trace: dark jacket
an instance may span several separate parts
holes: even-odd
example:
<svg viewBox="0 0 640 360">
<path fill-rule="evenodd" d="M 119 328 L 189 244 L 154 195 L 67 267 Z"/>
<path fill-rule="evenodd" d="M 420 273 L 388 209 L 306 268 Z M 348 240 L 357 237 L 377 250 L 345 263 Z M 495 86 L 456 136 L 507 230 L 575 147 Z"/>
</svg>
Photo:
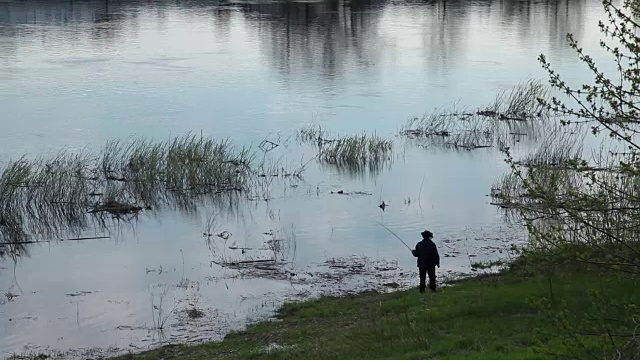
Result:
<svg viewBox="0 0 640 360">
<path fill-rule="evenodd" d="M 440 259 L 439 254 L 437 248 L 435 244 L 432 240 L 423 240 L 416 244 L 416 248 L 412 252 L 413 256 L 418 258 L 417 261 L 417 267 L 431 267 L 440 266 Z"/>
</svg>

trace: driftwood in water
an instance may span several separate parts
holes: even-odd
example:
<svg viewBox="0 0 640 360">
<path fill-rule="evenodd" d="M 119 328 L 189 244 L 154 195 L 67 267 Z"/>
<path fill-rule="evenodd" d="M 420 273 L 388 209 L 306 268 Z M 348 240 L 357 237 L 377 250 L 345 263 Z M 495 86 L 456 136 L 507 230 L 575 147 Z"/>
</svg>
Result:
<svg viewBox="0 0 640 360">
<path fill-rule="evenodd" d="M 261 259 L 259 260 L 249 260 L 234 262 L 227 264 L 230 265 L 239 265 L 248 264 L 261 263 L 265 263 L 276 262 L 272 259 Z"/>
<path fill-rule="evenodd" d="M 88 212 L 91 213 L 107 212 L 113 215 L 123 215 L 140 212 L 143 208 L 138 206 L 133 205 L 120 203 L 116 201 L 108 201 L 103 204 L 99 205 L 93 209 Z"/>
<path fill-rule="evenodd" d="M 24 241 L 4 242 L 0 243 L 0 248 L 1 246 L 16 245 L 23 245 L 27 244 L 44 243 L 49 243 L 52 241 L 50 240 L 34 240 L 32 241 Z M 107 239 L 112 238 L 109 236 L 98 236 L 94 237 L 82 237 L 74 238 L 62 239 L 58 239 L 61 241 L 82 241 L 86 240 L 103 239 Z"/>
<path fill-rule="evenodd" d="M 108 236 L 97 236 L 95 237 L 81 237 L 75 238 L 61 239 L 61 241 L 78 241 L 89 240 L 104 239 L 108 239 L 112 237 Z"/>
</svg>

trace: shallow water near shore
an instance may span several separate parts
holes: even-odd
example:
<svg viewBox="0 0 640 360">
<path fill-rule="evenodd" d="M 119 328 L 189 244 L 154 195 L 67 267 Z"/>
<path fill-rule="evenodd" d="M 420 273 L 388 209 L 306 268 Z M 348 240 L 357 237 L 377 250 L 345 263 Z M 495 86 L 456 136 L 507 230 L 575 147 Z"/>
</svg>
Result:
<svg viewBox="0 0 640 360">
<path fill-rule="evenodd" d="M 79 231 L 34 239 L 51 241 L 24 245 L 18 256 L 11 256 L 6 244 L 0 267 L 0 353 L 4 356 L 28 353 L 60 353 L 70 357 L 138 351 L 163 344 L 221 339 L 227 332 L 269 315 L 284 301 L 325 294 L 337 295 L 369 289 L 384 291 L 417 285 L 415 260 L 404 246 L 378 223 L 384 224 L 413 247 L 423 229 L 431 229 L 442 256 L 441 278 L 471 273 L 471 263 L 511 257 L 510 246 L 527 243 L 524 229 L 507 225 L 487 196 L 496 180 L 508 170 L 498 149 L 456 150 L 413 142 L 397 135 L 406 120 L 458 100 L 471 107 L 490 103 L 498 90 L 509 89 L 525 77 L 543 78 L 536 56 L 544 51 L 571 80 L 585 77 L 563 37 L 568 30 L 585 40 L 597 38 L 595 25 L 601 11 L 599 2 L 374 2 L 255 3 L 82 1 L 76 2 L 29 1 L 0 3 L 0 102 L 2 126 L 0 164 L 22 157 L 47 156 L 64 148 L 71 152 L 100 150 L 106 141 L 138 136 L 160 141 L 191 132 L 255 148 L 265 138 L 279 147 L 259 154 L 288 169 L 308 164 L 300 177 L 266 176 L 257 182 L 258 196 L 204 198 L 190 208 L 171 202 L 123 219 L 107 218 L 107 226 L 85 226 Z M 393 152 L 385 166 L 376 172 L 350 170 L 317 162 L 314 147 L 294 140 L 297 130 L 316 123 L 338 134 L 375 133 L 393 140 Z M 274 241 L 287 240 L 276 268 L 243 268 L 241 262 L 271 259 Z M 535 144 L 523 140 L 515 147 L 524 152 Z M 87 236 L 108 238 L 76 240 Z"/>
</svg>

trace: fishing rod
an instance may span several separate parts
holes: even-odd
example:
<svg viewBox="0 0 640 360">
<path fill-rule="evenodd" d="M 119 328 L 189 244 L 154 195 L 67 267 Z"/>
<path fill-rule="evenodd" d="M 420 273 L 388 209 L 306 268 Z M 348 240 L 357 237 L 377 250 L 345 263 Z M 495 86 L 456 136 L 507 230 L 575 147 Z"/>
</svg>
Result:
<svg viewBox="0 0 640 360">
<path fill-rule="evenodd" d="M 381 223 L 376 221 L 376 222 L 388 231 L 393 235 L 400 241 L 410 250 L 412 251 L 413 249 L 410 248 L 399 236 L 386 226 L 385 225 Z"/>
</svg>

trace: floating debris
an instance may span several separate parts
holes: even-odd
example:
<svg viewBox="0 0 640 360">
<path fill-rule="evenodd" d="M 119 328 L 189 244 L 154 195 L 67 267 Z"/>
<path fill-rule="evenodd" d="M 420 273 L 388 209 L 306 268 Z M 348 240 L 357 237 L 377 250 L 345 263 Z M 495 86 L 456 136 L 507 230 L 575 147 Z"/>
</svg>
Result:
<svg viewBox="0 0 640 360">
<path fill-rule="evenodd" d="M 193 308 L 186 310 L 187 316 L 191 319 L 196 319 L 201 318 L 205 316 L 205 313 L 202 311 L 194 307 L 195 308 Z"/>
<path fill-rule="evenodd" d="M 395 282 L 389 282 L 391 283 L 386 283 L 382 284 L 383 286 L 392 288 L 396 289 L 394 288 L 399 288 L 400 286 L 401 285 Z"/>
<path fill-rule="evenodd" d="M 4 294 L 7 299 L 8 302 L 11 302 L 16 298 L 20 296 L 17 294 L 12 293 L 9 291 Z"/>
<path fill-rule="evenodd" d="M 129 204 L 125 204 L 114 200 L 111 200 L 97 206 L 89 211 L 89 213 L 107 212 L 113 215 L 117 216 L 131 214 L 140 212 L 143 208 L 142 207 Z"/>
<path fill-rule="evenodd" d="M 361 191 L 347 192 L 343 190 L 339 190 L 337 191 L 331 191 L 330 194 L 347 195 L 362 195 L 371 196 L 372 194 L 372 193 Z"/>
</svg>

